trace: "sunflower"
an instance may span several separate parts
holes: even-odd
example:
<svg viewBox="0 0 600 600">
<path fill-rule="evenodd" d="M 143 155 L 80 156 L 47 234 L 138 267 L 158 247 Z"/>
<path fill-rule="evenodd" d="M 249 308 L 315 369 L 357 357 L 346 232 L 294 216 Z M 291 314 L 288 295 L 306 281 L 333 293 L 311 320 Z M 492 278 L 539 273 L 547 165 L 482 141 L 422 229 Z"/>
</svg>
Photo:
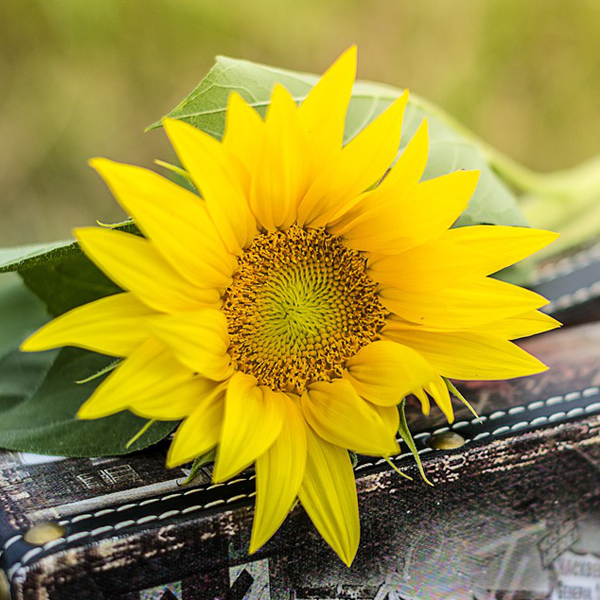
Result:
<svg viewBox="0 0 600 600">
<path fill-rule="evenodd" d="M 78 411 L 81 419 L 97 419 L 126 409 L 149 420 L 182 420 L 167 454 L 168 467 L 184 464 L 216 448 L 214 482 L 223 482 L 255 463 L 257 495 L 250 551 L 255 552 L 274 534 L 298 499 L 322 536 L 348 566 L 354 558 L 359 543 L 359 521 L 355 481 L 349 451 L 387 457 L 398 453 L 399 402 L 410 393 L 417 395 L 427 413 L 431 396 L 451 421 L 453 413 L 445 379 L 503 379 L 540 372 L 546 367 L 510 341 L 555 327 L 557 322 L 537 310 L 547 302 L 539 295 L 488 276 L 541 248 L 556 237 L 552 232 L 497 226 L 450 228 L 467 205 L 479 179 L 477 171 L 460 171 L 421 182 L 428 155 L 428 123 L 424 122 L 395 163 L 408 94 L 403 95 L 344 146 L 345 117 L 356 73 L 356 49 L 351 48 L 327 71 L 299 106 L 284 87 L 276 85 L 264 119 L 235 92 L 228 100 L 225 134 L 221 142 L 182 121 L 164 120 L 164 128 L 198 195 L 149 170 L 101 159 L 91 161 L 127 213 L 133 216 L 144 237 L 106 228 L 82 228 L 74 232 L 85 254 L 125 291 L 74 309 L 52 321 L 23 343 L 24 351 L 37 351 L 69 345 L 124 359 Z"/>
</svg>

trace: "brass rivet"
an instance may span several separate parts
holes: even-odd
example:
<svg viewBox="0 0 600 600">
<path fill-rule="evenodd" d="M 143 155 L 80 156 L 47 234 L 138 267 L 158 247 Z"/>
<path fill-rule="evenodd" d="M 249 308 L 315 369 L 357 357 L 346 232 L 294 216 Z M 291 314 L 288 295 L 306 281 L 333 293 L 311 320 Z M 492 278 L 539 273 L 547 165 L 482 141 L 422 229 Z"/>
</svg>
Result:
<svg viewBox="0 0 600 600">
<path fill-rule="evenodd" d="M 4 571 L 0 569 L 0 600 L 10 600 L 11 597 L 10 592 L 10 585 L 7 577 Z"/>
<path fill-rule="evenodd" d="M 23 537 L 24 541 L 30 544 L 39 546 L 62 537 L 66 531 L 64 527 L 52 522 L 43 522 L 34 526 L 25 533 Z"/>
<path fill-rule="evenodd" d="M 446 450 L 460 448 L 465 444 L 465 439 L 457 433 L 448 431 L 446 432 L 435 434 L 429 438 L 428 443 L 434 450 Z"/>
</svg>

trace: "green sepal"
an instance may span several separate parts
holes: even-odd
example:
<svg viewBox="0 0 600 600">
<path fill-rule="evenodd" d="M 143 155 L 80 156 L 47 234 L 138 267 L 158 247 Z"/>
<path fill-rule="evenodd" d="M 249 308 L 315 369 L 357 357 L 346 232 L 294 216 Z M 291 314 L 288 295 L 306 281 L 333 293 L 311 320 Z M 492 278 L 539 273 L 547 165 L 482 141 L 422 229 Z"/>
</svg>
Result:
<svg viewBox="0 0 600 600">
<path fill-rule="evenodd" d="M 115 369 L 123 360 L 119 358 L 115 360 L 105 367 L 101 369 L 95 373 L 83 379 L 75 381 L 76 384 L 80 385 L 88 383 L 96 379 L 105 375 Z"/>
<path fill-rule="evenodd" d="M 149 420 L 125 445 L 125 448 L 128 449 L 140 438 L 143 436 L 156 421 L 157 420 Z"/>
<path fill-rule="evenodd" d="M 185 187 L 189 187 L 193 191 L 197 193 L 197 189 L 189 173 L 182 168 L 167 162 L 157 159 L 156 158 L 155 164 L 164 168 L 168 170 L 176 176 L 179 181 L 176 181 L 176 183 L 182 183 Z"/>
<path fill-rule="evenodd" d="M 202 467 L 209 463 L 214 462 L 216 452 L 214 448 L 208 452 L 196 458 L 193 462 L 190 473 L 182 485 L 187 485 L 193 482 L 197 478 Z"/>
<path fill-rule="evenodd" d="M 407 479 L 413 482 L 413 478 L 407 474 L 403 472 L 395 465 L 394 464 L 389 457 L 383 457 L 391 468 L 398 474 Z"/>
<path fill-rule="evenodd" d="M 421 460 L 408 425 L 405 413 L 405 405 L 406 401 L 404 398 L 399 406 L 400 420 L 399 433 L 413 455 L 422 478 L 428 485 L 433 486 L 433 485 L 426 476 L 422 464 Z"/>
<path fill-rule="evenodd" d="M 476 411 L 472 406 L 461 393 L 447 377 L 442 377 L 450 393 L 458 399 L 465 404 L 475 417 L 481 422 L 481 419 Z"/>
</svg>

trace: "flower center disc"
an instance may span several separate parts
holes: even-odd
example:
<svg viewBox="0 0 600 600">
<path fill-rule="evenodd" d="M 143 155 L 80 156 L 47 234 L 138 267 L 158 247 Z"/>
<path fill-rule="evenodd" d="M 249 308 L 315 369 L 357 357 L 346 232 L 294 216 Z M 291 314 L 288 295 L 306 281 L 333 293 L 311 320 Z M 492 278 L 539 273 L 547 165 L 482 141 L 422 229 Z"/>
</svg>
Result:
<svg viewBox="0 0 600 600">
<path fill-rule="evenodd" d="M 227 289 L 222 310 L 227 318 L 230 341 L 229 351 L 238 370 L 256 377 L 259 383 L 274 390 L 302 393 L 311 382 L 328 381 L 341 376 L 345 363 L 363 347 L 376 339 L 387 312 L 377 299 L 376 284 L 366 273 L 366 259 L 356 251 L 345 247 L 339 239 L 327 233 L 323 228 L 306 230 L 294 225 L 284 232 L 266 233 L 259 235 L 241 257 L 232 285 Z"/>
</svg>

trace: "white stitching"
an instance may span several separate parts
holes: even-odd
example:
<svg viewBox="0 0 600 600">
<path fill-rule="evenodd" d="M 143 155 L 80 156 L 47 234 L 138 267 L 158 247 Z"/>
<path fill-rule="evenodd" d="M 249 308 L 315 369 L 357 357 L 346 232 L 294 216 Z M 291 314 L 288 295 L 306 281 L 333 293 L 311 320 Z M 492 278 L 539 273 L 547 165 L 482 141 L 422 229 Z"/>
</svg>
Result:
<svg viewBox="0 0 600 600">
<path fill-rule="evenodd" d="M 565 294 L 561 296 L 547 305 L 544 310 L 550 312 L 557 310 L 565 310 L 577 305 L 585 302 L 600 295 L 600 281 L 597 281 L 588 286 L 580 288 L 573 292 Z"/>
<path fill-rule="evenodd" d="M 107 508 L 97 511 L 95 514 L 94 512 L 95 516 L 101 516 L 107 514 L 109 514 L 116 511 L 116 509 L 111 508 Z"/>
<path fill-rule="evenodd" d="M 26 563 L 27 561 L 43 551 L 43 547 L 37 547 L 32 549 L 27 552 L 21 557 L 21 561 L 22 563 Z"/>
<path fill-rule="evenodd" d="M 174 509 L 158 515 L 147 515 L 136 520 L 128 519 L 113 525 L 102 526 L 90 531 L 83 531 L 53 540 L 40 547 L 33 548 L 23 555 L 20 562 L 15 563 L 7 573 L 9 580 L 29 560 L 41 552 L 59 545 L 87 537 L 93 537 L 109 531 L 116 531 L 136 524 L 140 525 L 155 520 L 164 520 L 176 515 L 189 513 L 256 496 L 256 491 L 249 494 L 240 494 L 227 499 L 218 499 L 203 505 L 197 504 L 181 510 Z M 93 513 L 88 513 L 59 521 L 62 526 L 102 515 L 173 498 L 250 480 L 255 478 L 255 474 L 247 478 L 239 478 L 223 484 L 214 484 L 206 488 L 196 488 L 172 494 L 162 498 L 145 500 L 138 503 L 131 503 L 115 508 L 102 509 Z M 559 419 L 565 416 L 574 416 L 583 412 L 589 413 L 600 408 L 600 401 L 583 408 L 576 407 L 567 413 L 561 411 L 548 417 L 544 416 L 537 417 L 530 421 L 521 421 L 511 426 L 502 426 L 491 432 L 481 432 L 470 439 L 466 439 L 465 443 L 523 428 L 529 425 L 535 425 Z M 536 401 L 524 406 L 511 407 L 508 412 L 512 414 L 526 410 L 534 410 L 543 406 L 551 406 L 562 401 L 571 401 L 581 397 L 590 397 L 600 392 L 600 387 L 594 386 L 583 390 L 551 397 L 543 401 Z M 468 422 L 462 421 L 449 426 L 435 430 L 434 434 L 465 426 Z M 23 537 L 21 533 L 10 538 L 5 542 L 2 552 Z M 355 472 L 381 463 L 386 459 L 381 459 L 375 463 L 362 463 L 355 468 Z M 489 416 L 490 420 L 505 415 L 506 411 L 498 411 Z M 390 459 L 394 461 L 398 461 L 412 454 L 407 452 Z M 431 452 L 433 448 L 427 447 L 418 451 L 419 455 Z M 427 432 L 413 436 L 417 438 L 433 435 Z M 472 422 L 478 422 L 475 418 Z"/>
<path fill-rule="evenodd" d="M 436 435 L 436 434 L 448 432 L 450 429 L 450 427 L 446 426 L 444 426 L 433 431 L 431 435 Z"/>
<path fill-rule="evenodd" d="M 565 257 L 556 262 L 551 263 L 541 267 L 531 280 L 531 285 L 536 285 L 560 277 L 564 277 L 573 273 L 578 270 L 583 269 L 600 260 L 600 244 L 595 244 L 589 248 L 579 252 L 572 256 Z"/>
<path fill-rule="evenodd" d="M 156 515 L 148 515 L 137 520 L 137 523 L 140 524 L 144 524 L 146 523 L 157 519 Z"/>
<path fill-rule="evenodd" d="M 182 493 L 174 493 L 160 498 L 160 501 L 164 501 L 178 497 L 182 495 Z"/>
<path fill-rule="evenodd" d="M 143 506 L 160 501 L 160 498 L 152 498 L 140 502 L 140 507 Z"/>
<path fill-rule="evenodd" d="M 176 515 L 180 514 L 181 511 L 177 509 L 172 509 L 174 510 L 167 511 L 158 516 L 158 519 L 161 520 L 169 518 Z"/>
<path fill-rule="evenodd" d="M 109 531 L 113 528 L 112 527 L 107 525 L 108 526 L 105 526 L 99 527 L 91 531 L 90 534 L 92 536 L 98 535 L 105 532 Z"/>
<path fill-rule="evenodd" d="M 504 416 L 507 414 L 506 411 L 497 411 L 487 417 L 491 420 L 494 420 Z"/>
<path fill-rule="evenodd" d="M 544 401 L 535 401 L 531 403 L 530 402 L 527 406 L 527 409 L 532 410 L 536 410 L 541 407 L 544 406 Z"/>
<path fill-rule="evenodd" d="M 9 581 L 13 579 L 13 574 L 22 566 L 22 562 L 16 562 L 7 572 L 7 577 Z"/>
<path fill-rule="evenodd" d="M 43 550 L 45 551 L 57 545 L 59 545 L 63 543 L 64 538 L 58 538 L 58 539 L 48 542 L 43 546 Z M 92 534 L 94 534 L 93 531 Z M 98 530 L 93 530 L 96 531 Z"/>
<path fill-rule="evenodd" d="M 22 535 L 18 534 L 10 538 L 5 542 L 3 550 L 4 551 L 13 544 L 13 543 L 22 538 Z"/>
<path fill-rule="evenodd" d="M 564 402 L 570 402 L 582 397 L 586 398 L 600 393 L 600 386 L 593 386 L 580 391 L 569 392 L 562 395 L 552 396 L 544 400 L 539 400 L 523 405 L 512 407 L 506 411 L 497 411 L 486 417 L 492 420 L 505 416 L 507 412 L 510 414 L 514 414 L 522 412 L 526 410 L 534 411 L 545 406 L 552 406 Z M 595 403 L 583 409 L 586 412 L 591 412 L 600 406 L 600 403 Z M 450 426 L 450 429 L 460 428 L 464 426 L 462 421 Z M 425 433 L 415 435 L 414 438 L 426 436 L 429 434 Z M 478 419 L 472 419 L 471 424 L 478 424 Z M 531 424 L 538 423 L 537 419 L 534 419 Z M 481 421 L 487 420 L 485 416 L 482 416 Z M 538 419 L 542 418 L 547 419 L 546 417 L 538 417 Z"/>
<path fill-rule="evenodd" d="M 522 421 L 512 425 L 510 428 L 512 430 L 516 430 L 521 429 L 528 426 L 530 424 L 526 421 Z"/>
<path fill-rule="evenodd" d="M 492 432 L 492 435 L 499 435 L 508 431 L 510 431 L 511 428 L 508 426 L 501 426 Z"/>
<path fill-rule="evenodd" d="M 86 513 L 84 514 L 78 515 L 72 518 L 71 521 L 73 523 L 93 517 L 92 516 L 92 514 Z M 63 524 L 62 521 L 61 524 Z"/>
<path fill-rule="evenodd" d="M 138 506 L 138 503 L 127 503 L 129 504 L 122 505 L 116 508 L 115 510 L 118 512 L 120 512 Z"/>
<path fill-rule="evenodd" d="M 554 414 L 548 417 L 549 422 L 553 422 L 562 418 L 566 416 L 566 414 L 564 411 L 560 411 L 560 412 Z"/>
<path fill-rule="evenodd" d="M 245 494 L 241 494 L 232 497 L 227 500 L 227 503 L 231 503 L 235 501 L 240 500 L 246 497 L 249 497 Z"/>
</svg>

